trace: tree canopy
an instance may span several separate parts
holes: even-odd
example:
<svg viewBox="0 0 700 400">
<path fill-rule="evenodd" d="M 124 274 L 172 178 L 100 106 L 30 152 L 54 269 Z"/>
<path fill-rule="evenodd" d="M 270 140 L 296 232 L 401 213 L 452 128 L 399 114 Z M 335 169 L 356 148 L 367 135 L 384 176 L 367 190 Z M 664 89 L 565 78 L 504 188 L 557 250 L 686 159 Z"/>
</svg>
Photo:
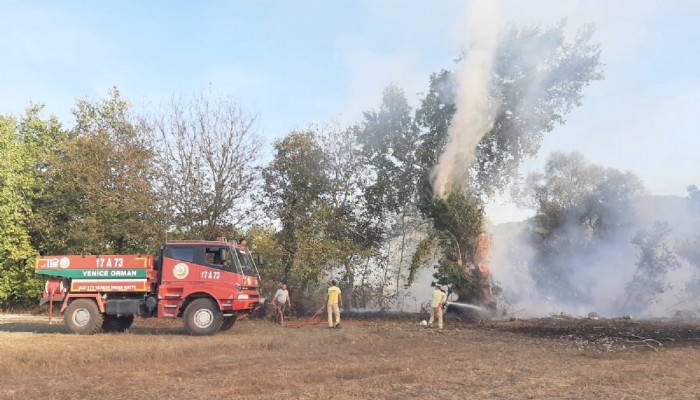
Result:
<svg viewBox="0 0 700 400">
<path fill-rule="evenodd" d="M 491 128 L 477 145 L 474 164 L 460 166 L 464 171 L 465 180 L 450 187 L 445 198 L 437 197 L 432 188 L 431 171 L 447 144 L 447 133 L 458 106 L 455 102 L 457 87 L 454 72 L 444 70 L 431 76 L 429 90 L 416 113 L 416 122 L 421 129 L 418 158 L 421 164 L 419 206 L 424 216 L 433 222 L 433 229 L 452 238 L 460 245 L 462 261 L 450 254 L 455 245 L 442 241 L 435 243 L 443 252 L 443 258 L 454 264 L 466 264 L 473 255 L 476 237 L 483 231 L 483 210 L 485 201 L 495 194 L 509 188 L 519 175 L 519 168 L 523 161 L 537 153 L 545 133 L 552 131 L 557 124 L 563 124 L 565 115 L 581 104 L 584 88 L 593 81 L 602 79 L 599 45 L 591 43 L 592 27 L 583 27 L 572 41 L 567 41 L 563 24 L 545 30 L 537 26 L 521 28 L 514 27 L 507 32 L 496 49 L 492 77 L 494 83 L 493 100 L 497 105 Z M 437 279 L 443 282 L 455 282 L 454 278 L 438 272 Z M 414 258 L 413 269 L 423 264 Z M 460 281 L 467 282 L 469 278 L 465 271 Z M 469 293 L 463 292 L 461 297 L 472 297 Z M 462 57 L 470 56 L 467 51 Z"/>
</svg>

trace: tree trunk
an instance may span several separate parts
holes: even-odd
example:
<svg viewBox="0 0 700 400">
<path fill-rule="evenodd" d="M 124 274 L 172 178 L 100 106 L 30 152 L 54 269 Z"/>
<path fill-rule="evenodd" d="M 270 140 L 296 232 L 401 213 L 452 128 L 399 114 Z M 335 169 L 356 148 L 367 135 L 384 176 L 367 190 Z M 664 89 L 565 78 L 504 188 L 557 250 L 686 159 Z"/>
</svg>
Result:
<svg viewBox="0 0 700 400">
<path fill-rule="evenodd" d="M 388 280 L 388 275 L 389 263 L 391 252 L 391 242 L 389 239 L 388 243 L 387 254 L 387 260 L 384 265 L 384 275 L 383 279 L 381 283 L 380 300 L 380 307 L 382 311 L 386 310 L 386 303 L 385 290 Z"/>
<path fill-rule="evenodd" d="M 351 264 L 346 264 L 346 272 L 348 279 L 348 284 L 347 297 L 345 298 L 343 303 L 346 307 L 350 306 L 350 308 L 358 308 L 355 300 L 354 291 L 355 287 L 354 283 L 355 279 L 355 273 L 352 269 Z"/>
<path fill-rule="evenodd" d="M 404 254 L 406 238 L 405 209 L 402 214 L 401 230 L 402 234 L 402 239 L 400 252 L 400 256 L 397 274 L 396 283 L 396 291 L 397 297 L 399 294 L 400 284 L 402 268 Z"/>
</svg>

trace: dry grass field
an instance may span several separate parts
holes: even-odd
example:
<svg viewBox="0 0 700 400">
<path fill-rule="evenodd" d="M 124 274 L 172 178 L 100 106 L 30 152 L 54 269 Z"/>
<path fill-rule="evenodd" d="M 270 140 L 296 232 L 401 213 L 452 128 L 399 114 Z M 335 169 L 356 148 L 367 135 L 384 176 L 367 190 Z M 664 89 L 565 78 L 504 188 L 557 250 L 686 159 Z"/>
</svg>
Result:
<svg viewBox="0 0 700 400">
<path fill-rule="evenodd" d="M 50 325 L 42 320 L 0 320 L 0 399 L 397 399 L 418 398 L 437 399 L 506 398 L 563 399 L 696 399 L 700 398 L 700 326 L 696 323 L 671 323 L 604 320 L 552 319 L 470 323 L 448 321 L 443 331 L 421 328 L 414 318 L 345 320 L 342 329 L 328 329 L 321 325 L 286 328 L 264 321 L 243 319 L 230 331 L 211 337 L 188 337 L 178 321 L 138 320 L 128 334 L 68 335 L 60 322 Z"/>
</svg>

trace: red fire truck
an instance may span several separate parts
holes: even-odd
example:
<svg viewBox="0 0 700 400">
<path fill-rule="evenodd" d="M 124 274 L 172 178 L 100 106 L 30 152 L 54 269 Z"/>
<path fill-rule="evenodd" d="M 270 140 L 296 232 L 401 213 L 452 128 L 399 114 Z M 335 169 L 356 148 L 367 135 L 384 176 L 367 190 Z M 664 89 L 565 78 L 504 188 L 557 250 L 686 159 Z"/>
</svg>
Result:
<svg viewBox="0 0 700 400">
<path fill-rule="evenodd" d="M 239 315 L 250 312 L 259 305 L 259 274 L 249 251 L 241 245 L 218 237 L 217 241 L 170 241 L 161 246 L 156 257 L 148 255 L 63 255 L 41 256 L 36 259 L 36 273 L 50 277 L 46 284 L 42 302 L 62 302 L 61 309 L 64 315 L 64 322 L 69 331 L 79 334 L 91 334 L 101 331 L 126 331 L 131 325 L 135 316 L 166 318 L 182 317 L 185 329 L 192 335 L 211 335 L 218 331 L 231 329 Z"/>
</svg>

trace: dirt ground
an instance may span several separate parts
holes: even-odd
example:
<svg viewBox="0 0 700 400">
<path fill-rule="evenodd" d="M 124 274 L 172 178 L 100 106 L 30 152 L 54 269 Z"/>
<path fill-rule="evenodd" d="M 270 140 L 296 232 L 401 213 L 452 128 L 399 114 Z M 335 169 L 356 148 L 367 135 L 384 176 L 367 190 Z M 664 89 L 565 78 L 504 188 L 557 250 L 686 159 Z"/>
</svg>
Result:
<svg viewBox="0 0 700 400">
<path fill-rule="evenodd" d="M 69 335 L 60 321 L 50 325 L 44 318 L 0 318 L 0 399 L 399 399 L 416 398 L 439 399 L 504 398 L 565 399 L 700 399 L 700 324 L 696 322 L 657 322 L 626 320 L 597 320 L 562 318 L 498 321 L 484 323 L 447 321 L 444 330 L 420 328 L 416 316 L 390 319 L 345 319 L 341 329 L 328 329 L 322 324 L 292 328 L 279 326 L 267 321 L 243 319 L 230 331 L 211 337 L 187 337 L 179 321 L 138 320 L 128 334 Z M 300 326 L 300 321 L 289 321 L 290 326 Z"/>
</svg>

